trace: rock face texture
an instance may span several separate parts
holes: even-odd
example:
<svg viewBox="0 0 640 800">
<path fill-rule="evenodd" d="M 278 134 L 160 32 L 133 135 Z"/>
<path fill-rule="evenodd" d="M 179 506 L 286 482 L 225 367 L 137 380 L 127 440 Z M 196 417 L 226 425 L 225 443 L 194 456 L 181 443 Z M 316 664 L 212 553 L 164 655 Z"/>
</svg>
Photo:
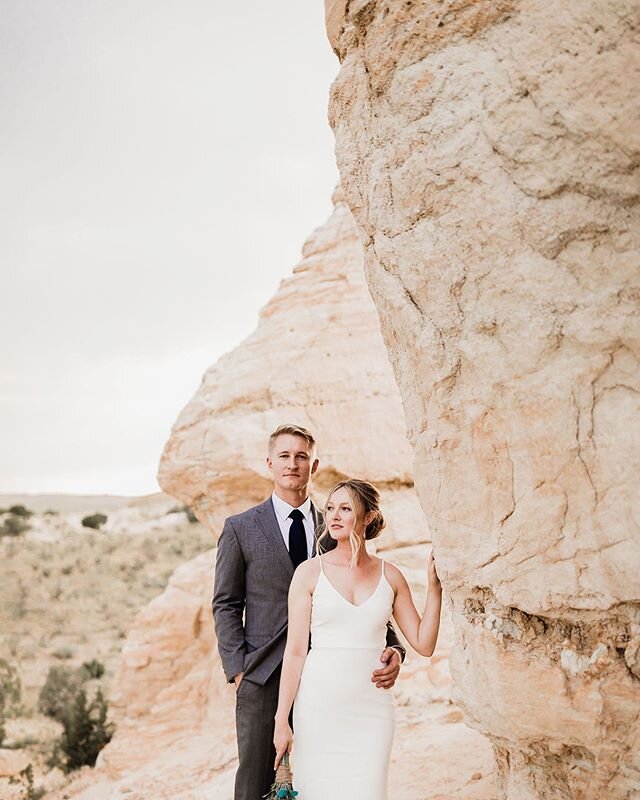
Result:
<svg viewBox="0 0 640 800">
<path fill-rule="evenodd" d="M 261 313 L 257 330 L 237 348 L 219 360 L 205 375 L 201 387 L 177 420 L 162 457 L 158 479 L 164 490 L 193 507 L 198 517 L 217 535 L 226 517 L 265 499 L 273 489 L 265 463 L 268 435 L 281 423 L 292 422 L 310 428 L 319 443 L 320 468 L 314 483 L 316 499 L 323 503 L 328 490 L 344 476 L 368 478 L 381 488 L 388 525 L 380 547 L 429 540 L 429 534 L 413 488 L 411 447 L 406 439 L 404 417 L 400 398 L 379 329 L 378 316 L 364 280 L 362 247 L 351 215 L 337 189 L 331 218 L 304 243 L 302 260 Z"/>
<path fill-rule="evenodd" d="M 640 117 L 636 89 L 640 76 L 637 1 L 561 3 L 523 1 L 327 0 L 328 37 L 342 64 L 329 104 L 343 189 L 365 244 L 365 268 L 402 397 L 415 458 L 416 487 L 427 516 L 453 611 L 456 639 L 453 660 L 454 677 L 469 721 L 494 743 L 501 796 L 512 800 L 590 798 L 618 800 L 640 795 L 640 493 L 638 487 L 640 456 L 640 338 L 639 213 Z"/>
</svg>

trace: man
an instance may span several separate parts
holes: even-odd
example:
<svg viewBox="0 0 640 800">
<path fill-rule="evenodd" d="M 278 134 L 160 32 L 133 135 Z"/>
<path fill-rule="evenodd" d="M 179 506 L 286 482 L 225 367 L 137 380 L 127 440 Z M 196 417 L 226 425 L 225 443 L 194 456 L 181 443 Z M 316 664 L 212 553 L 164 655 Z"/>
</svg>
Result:
<svg viewBox="0 0 640 800">
<path fill-rule="evenodd" d="M 296 566 L 315 553 L 315 536 L 322 518 L 308 496 L 310 480 L 318 467 L 315 439 L 307 429 L 293 425 L 282 425 L 270 436 L 267 465 L 273 476 L 274 492 L 265 502 L 225 521 L 218 546 L 213 603 L 213 612 L 220 656 L 227 680 L 236 686 L 236 721 L 239 763 L 235 784 L 235 800 L 260 800 L 269 790 L 274 778 L 275 751 L 273 745 L 274 716 L 277 706 L 281 666 L 286 641 L 288 612 L 287 605 L 289 585 Z M 391 687 L 397 678 L 405 652 L 389 622 L 386 648 L 381 656 L 382 668 L 373 672 L 372 679 L 381 690 Z M 336 544 L 328 537 L 322 548 L 329 549 Z"/>
</svg>

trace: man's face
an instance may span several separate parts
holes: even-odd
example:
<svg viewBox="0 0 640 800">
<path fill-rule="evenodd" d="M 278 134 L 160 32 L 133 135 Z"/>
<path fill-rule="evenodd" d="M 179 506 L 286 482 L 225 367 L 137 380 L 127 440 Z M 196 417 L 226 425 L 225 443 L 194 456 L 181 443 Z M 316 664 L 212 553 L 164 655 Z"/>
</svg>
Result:
<svg viewBox="0 0 640 800">
<path fill-rule="evenodd" d="M 276 489 L 287 491 L 299 491 L 304 489 L 308 486 L 312 474 L 318 469 L 318 459 L 314 457 L 313 450 L 304 438 L 296 435 L 288 434 L 281 434 L 276 439 L 267 458 L 267 465 L 272 473 Z"/>
</svg>

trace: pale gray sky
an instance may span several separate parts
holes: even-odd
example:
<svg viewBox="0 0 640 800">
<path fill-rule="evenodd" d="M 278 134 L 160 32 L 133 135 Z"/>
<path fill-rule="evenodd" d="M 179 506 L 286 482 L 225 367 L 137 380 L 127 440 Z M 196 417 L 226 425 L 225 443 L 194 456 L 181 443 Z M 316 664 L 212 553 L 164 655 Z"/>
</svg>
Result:
<svg viewBox="0 0 640 800">
<path fill-rule="evenodd" d="M 322 0 L 251 0 L 236 4 L 197 0 L 0 0 L 0 266 L 4 296 L 0 312 L 0 492 L 141 493 L 156 491 L 156 464 L 172 423 L 195 390 L 205 369 L 255 328 L 257 313 L 298 259 L 302 242 L 330 211 L 330 195 L 337 180 L 326 110 L 329 86 L 339 67 L 325 37 Z"/>
</svg>

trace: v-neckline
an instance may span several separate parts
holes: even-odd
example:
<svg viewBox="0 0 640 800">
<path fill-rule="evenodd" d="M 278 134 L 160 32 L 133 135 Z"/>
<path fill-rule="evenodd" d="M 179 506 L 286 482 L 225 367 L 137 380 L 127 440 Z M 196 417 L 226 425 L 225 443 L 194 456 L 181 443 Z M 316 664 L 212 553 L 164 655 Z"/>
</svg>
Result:
<svg viewBox="0 0 640 800">
<path fill-rule="evenodd" d="M 327 582 L 334 592 L 339 595 L 346 604 L 353 608 L 361 608 L 369 602 L 378 593 L 384 577 L 384 562 L 381 560 L 381 572 L 379 580 L 373 591 L 366 600 L 359 604 L 352 603 L 339 591 L 329 579 L 322 566 L 322 561 L 320 561 L 321 567 L 321 572 Z"/>
</svg>

